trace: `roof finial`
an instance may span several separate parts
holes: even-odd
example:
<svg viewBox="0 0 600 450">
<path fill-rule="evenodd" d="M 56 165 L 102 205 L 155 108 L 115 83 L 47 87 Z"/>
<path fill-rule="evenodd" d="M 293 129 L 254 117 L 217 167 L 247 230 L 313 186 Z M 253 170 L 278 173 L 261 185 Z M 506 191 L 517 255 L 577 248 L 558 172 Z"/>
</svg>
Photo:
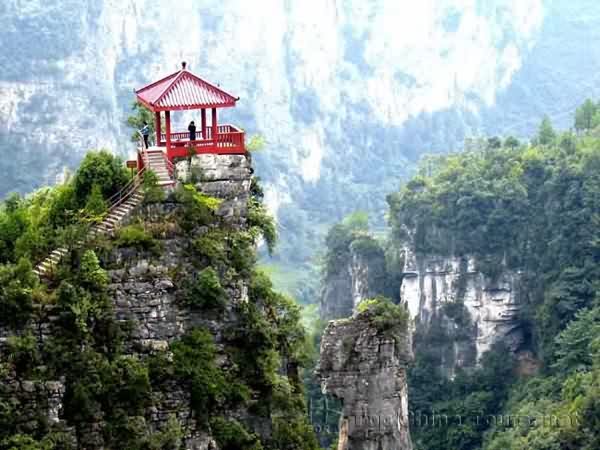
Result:
<svg viewBox="0 0 600 450">
<path fill-rule="evenodd" d="M 186 70 L 187 62 L 184 61 L 180 64 L 182 64 L 182 70 Z"/>
</svg>

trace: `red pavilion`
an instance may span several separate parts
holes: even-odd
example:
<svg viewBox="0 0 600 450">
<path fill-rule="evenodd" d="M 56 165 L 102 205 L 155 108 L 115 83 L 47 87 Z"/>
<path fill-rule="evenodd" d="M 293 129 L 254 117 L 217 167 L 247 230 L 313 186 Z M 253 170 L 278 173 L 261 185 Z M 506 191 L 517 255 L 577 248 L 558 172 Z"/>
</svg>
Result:
<svg viewBox="0 0 600 450">
<path fill-rule="evenodd" d="M 154 113 L 156 134 L 154 146 L 147 150 L 152 151 L 160 150 L 165 151 L 167 159 L 172 162 L 174 158 L 189 156 L 189 148 L 196 148 L 196 154 L 208 153 L 215 154 L 245 154 L 244 131 L 230 124 L 218 124 L 217 109 L 235 107 L 238 99 L 216 86 L 191 73 L 183 62 L 182 69 L 164 78 L 135 91 L 138 101 Z M 171 111 L 200 110 L 200 123 L 195 119 L 197 130 L 195 140 L 190 140 L 190 133 L 186 131 L 173 131 L 171 125 Z M 163 111 L 166 133 L 162 133 L 162 116 Z M 207 121 L 207 109 L 211 110 L 210 124 Z"/>
</svg>

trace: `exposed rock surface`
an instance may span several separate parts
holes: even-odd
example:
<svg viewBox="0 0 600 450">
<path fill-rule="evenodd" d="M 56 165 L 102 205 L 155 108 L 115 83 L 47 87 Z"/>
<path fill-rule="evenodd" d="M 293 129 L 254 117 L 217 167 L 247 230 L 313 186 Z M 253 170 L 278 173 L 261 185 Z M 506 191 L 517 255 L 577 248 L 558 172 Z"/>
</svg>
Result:
<svg viewBox="0 0 600 450">
<path fill-rule="evenodd" d="M 356 307 L 362 300 L 383 294 L 385 290 L 386 276 L 385 259 L 383 251 L 380 247 L 376 246 L 375 241 L 368 239 L 374 245 L 367 251 L 362 247 L 350 244 L 348 257 L 346 263 L 338 266 L 336 272 L 326 279 L 322 290 L 320 304 L 320 312 L 322 320 L 330 320 L 348 317 L 352 315 Z"/>
<path fill-rule="evenodd" d="M 175 280 L 177 274 L 190 269 L 192 265 L 186 249 L 189 244 L 187 236 L 170 223 L 172 216 L 177 210 L 178 204 L 168 199 L 163 203 L 140 206 L 129 222 L 142 219 L 147 227 L 160 227 L 162 233 L 160 240 L 162 251 L 158 254 L 131 248 L 114 248 L 101 258 L 110 278 L 108 289 L 116 319 L 127 324 L 130 331 L 125 346 L 125 353 L 142 357 L 157 351 L 168 350 L 172 342 L 194 327 L 204 326 L 214 334 L 217 347 L 223 345 L 223 328 L 236 319 L 231 310 L 233 305 L 247 301 L 248 295 L 247 279 L 235 278 L 223 284 L 228 297 L 226 311 L 221 317 L 191 311 L 178 301 L 178 287 Z M 65 391 L 64 380 L 46 381 L 23 380 L 2 373 L 4 382 L 0 388 L 0 400 L 19 405 L 24 411 L 24 420 L 31 416 L 32 428 L 37 414 L 43 414 L 49 424 L 66 428 L 77 448 L 96 449 L 104 448 L 101 419 L 76 433 L 62 420 L 63 398 Z M 245 225 L 252 169 L 249 157 L 222 155 L 193 162 L 201 167 L 207 162 L 207 174 L 213 174 L 197 182 L 197 188 L 223 200 L 217 213 L 227 223 L 235 228 Z M 191 406 L 189 388 L 174 382 L 166 382 L 159 391 L 153 391 L 153 405 L 140 420 L 144 422 L 144 428 L 152 432 L 163 430 L 170 419 L 175 418 L 181 424 L 185 449 L 198 450 L 217 449 L 214 440 L 197 426 Z M 40 345 L 52 337 L 52 325 L 58 318 L 50 305 L 39 309 L 28 327 Z M 0 328 L 0 355 L 6 352 L 8 336 L 14 334 L 14 330 Z M 256 420 L 243 410 L 235 411 L 237 419 Z M 228 364 L 223 355 L 218 358 L 220 364 Z M 269 429 L 263 425 L 266 434 Z"/>
<path fill-rule="evenodd" d="M 409 432 L 408 416 L 408 403 L 406 377 L 406 366 L 411 357 L 410 341 L 404 332 L 400 340 L 389 337 L 377 330 L 371 320 L 370 312 L 365 312 L 348 319 L 344 319 L 330 322 L 324 333 L 321 343 L 320 364 L 317 371 L 324 391 L 342 400 L 343 409 L 340 421 L 339 450 L 412 450 Z"/>
<path fill-rule="evenodd" d="M 476 261 L 468 256 L 463 258 L 414 255 L 411 251 L 407 251 L 401 289 L 401 299 L 407 305 L 418 332 L 426 332 L 433 324 L 444 327 L 453 336 L 460 337 L 451 342 L 451 350 L 445 354 L 443 364 L 450 375 L 456 367 L 467 367 L 475 364 L 485 351 L 489 350 L 494 343 L 500 341 L 514 351 L 518 351 L 524 342 L 525 333 L 520 316 L 524 292 L 521 283 L 521 274 L 503 267 L 499 276 L 493 278 L 486 276 L 475 268 Z"/>
</svg>

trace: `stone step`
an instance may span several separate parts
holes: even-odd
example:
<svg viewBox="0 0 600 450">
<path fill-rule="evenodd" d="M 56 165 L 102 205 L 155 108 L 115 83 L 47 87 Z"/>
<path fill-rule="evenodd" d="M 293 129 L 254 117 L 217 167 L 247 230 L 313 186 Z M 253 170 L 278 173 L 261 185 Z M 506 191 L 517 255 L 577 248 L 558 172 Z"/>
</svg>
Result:
<svg viewBox="0 0 600 450">
<path fill-rule="evenodd" d="M 108 224 L 115 225 L 119 223 L 121 219 L 122 218 L 111 217 L 110 218 L 106 218 L 103 222 L 103 223 Z"/>
<path fill-rule="evenodd" d="M 123 214 L 125 215 L 129 213 L 133 208 L 124 207 L 120 207 L 113 210 L 114 213 Z"/>
<path fill-rule="evenodd" d="M 106 234 L 112 232 L 118 224 L 138 206 L 144 198 L 144 194 L 138 190 L 136 190 L 121 202 L 111 209 L 108 214 L 102 222 L 92 226 L 88 234 L 94 236 L 100 234 Z M 68 248 L 61 247 L 54 250 L 42 261 L 34 268 L 33 272 L 40 277 L 46 276 L 61 260 L 68 252 Z M 150 153 L 160 181 L 157 183 L 162 186 L 172 185 L 174 183 L 169 176 L 165 166 L 164 158 L 160 149 Z M 82 239 L 74 244 L 80 246 L 86 244 Z"/>
</svg>

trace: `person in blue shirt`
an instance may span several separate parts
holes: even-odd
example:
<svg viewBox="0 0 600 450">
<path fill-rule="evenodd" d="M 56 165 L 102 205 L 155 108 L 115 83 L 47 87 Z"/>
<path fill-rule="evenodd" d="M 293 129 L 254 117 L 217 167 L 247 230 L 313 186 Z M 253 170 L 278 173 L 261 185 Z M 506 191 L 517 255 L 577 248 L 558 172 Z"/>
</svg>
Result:
<svg viewBox="0 0 600 450">
<path fill-rule="evenodd" d="M 147 122 L 145 121 L 144 120 L 143 125 L 144 125 L 140 131 L 143 136 L 145 147 L 146 148 L 148 148 L 149 144 L 148 143 L 150 132 L 150 128 Z"/>
</svg>

